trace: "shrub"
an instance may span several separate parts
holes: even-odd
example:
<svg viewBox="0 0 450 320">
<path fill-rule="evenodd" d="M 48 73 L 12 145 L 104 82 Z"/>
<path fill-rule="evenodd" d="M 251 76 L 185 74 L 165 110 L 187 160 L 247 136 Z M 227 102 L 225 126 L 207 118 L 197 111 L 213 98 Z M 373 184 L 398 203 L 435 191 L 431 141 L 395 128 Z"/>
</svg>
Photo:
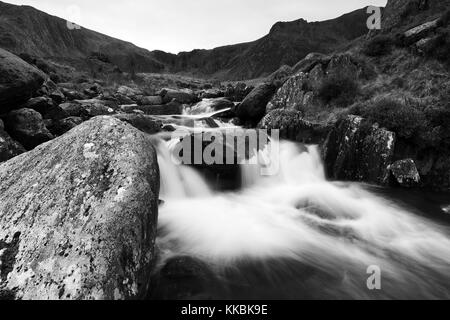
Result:
<svg viewBox="0 0 450 320">
<path fill-rule="evenodd" d="M 428 123 L 424 113 L 413 106 L 405 100 L 398 99 L 388 96 L 375 99 L 362 105 L 357 105 L 352 108 L 351 112 L 364 118 L 371 123 L 378 123 L 380 126 L 385 128 L 398 134 L 398 136 L 407 139 L 412 138 L 416 135 L 419 135 L 427 127 Z"/>
<path fill-rule="evenodd" d="M 324 79 L 321 84 L 319 88 L 318 93 L 319 97 L 327 104 L 332 102 L 339 107 L 346 107 L 352 103 L 355 99 L 359 92 L 359 87 L 357 81 L 353 78 L 349 76 L 344 75 L 342 76 L 331 76 Z"/>
<path fill-rule="evenodd" d="M 363 48 L 363 53 L 368 56 L 374 57 L 383 56 L 388 54 L 391 52 L 394 41 L 392 37 L 387 35 L 378 35 L 380 36 L 376 36 L 368 41 L 366 43 Z"/>
</svg>

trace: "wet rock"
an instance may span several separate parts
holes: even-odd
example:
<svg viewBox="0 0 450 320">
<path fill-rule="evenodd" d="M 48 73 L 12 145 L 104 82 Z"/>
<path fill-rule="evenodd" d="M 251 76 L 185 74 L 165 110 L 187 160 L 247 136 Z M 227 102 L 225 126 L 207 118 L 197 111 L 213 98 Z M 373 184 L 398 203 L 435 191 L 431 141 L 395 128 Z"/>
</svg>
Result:
<svg viewBox="0 0 450 320">
<path fill-rule="evenodd" d="M 162 126 L 162 122 L 150 116 L 141 114 L 119 114 L 114 117 L 128 123 L 134 127 L 148 134 L 154 134 L 160 132 Z"/>
<path fill-rule="evenodd" d="M 266 112 L 266 107 L 268 103 L 272 97 L 275 93 L 277 88 L 272 84 L 267 83 L 263 83 L 255 88 L 244 100 L 237 108 L 236 113 L 238 118 L 245 121 L 249 121 L 256 124 L 263 118 Z"/>
<path fill-rule="evenodd" d="M 44 82 L 45 76 L 41 71 L 27 63 L 23 60 L 9 52 L 0 48 L 0 114 L 14 109 L 31 98 L 34 93 L 41 87 Z"/>
<path fill-rule="evenodd" d="M 162 105 L 163 103 L 162 97 L 160 96 L 144 96 L 138 101 L 140 105 Z"/>
<path fill-rule="evenodd" d="M 175 90 L 173 89 L 165 89 L 161 90 L 160 95 L 162 98 L 164 103 L 168 103 L 174 100 L 178 101 L 180 103 L 185 104 L 189 104 L 194 103 L 198 101 L 198 98 L 192 90 L 188 89 Z"/>
<path fill-rule="evenodd" d="M 325 127 L 324 125 L 312 123 L 303 119 L 301 112 L 290 110 L 278 109 L 270 112 L 263 118 L 257 128 L 268 130 L 269 133 L 275 129 L 279 130 L 280 138 L 282 139 L 286 139 L 309 144 L 320 144 L 325 140 L 329 128 Z"/>
<path fill-rule="evenodd" d="M 3 124 L 1 120 L 0 121 L 0 162 L 3 162 L 8 160 L 26 151 L 21 145 L 10 137 L 7 132 L 4 131 Z"/>
<path fill-rule="evenodd" d="M 397 184 L 403 187 L 411 187 L 418 186 L 421 181 L 420 175 L 413 159 L 407 159 L 405 160 L 396 161 L 396 162 L 389 166 L 389 169 L 396 184 Z"/>
<path fill-rule="evenodd" d="M 6 128 L 11 137 L 16 140 L 28 150 L 35 148 L 37 146 L 54 138 L 50 131 L 45 126 L 42 116 L 35 110 L 22 108 L 18 110 L 11 111 L 7 116 L 5 122 Z"/>
<path fill-rule="evenodd" d="M 198 259 L 186 256 L 170 258 L 155 277 L 155 287 L 151 292 L 149 298 L 160 300 L 180 300 L 203 299 L 210 299 L 208 291 L 216 280 L 214 273 L 207 264 Z"/>
<path fill-rule="evenodd" d="M 2 270 L 7 264 L 8 270 L 1 273 L 0 292 L 13 292 L 14 299 L 124 299 L 143 298 L 148 291 L 155 239 L 159 190 L 159 173 L 156 154 L 151 143 L 145 135 L 127 124 L 111 117 L 98 117 L 79 126 L 63 136 L 0 165 L 0 241 L 14 247 L 7 262 L 1 256 Z"/>
<path fill-rule="evenodd" d="M 218 111 L 230 108 L 230 109 L 234 107 L 234 103 L 225 98 L 217 98 L 215 99 L 205 99 L 192 107 L 190 110 L 191 115 L 192 114 L 197 114 L 208 113 L 216 111 Z"/>
<path fill-rule="evenodd" d="M 138 96 L 142 96 L 143 94 L 143 92 L 142 91 L 138 89 L 132 88 L 125 86 L 120 86 L 117 91 L 117 93 L 121 95 L 126 96 L 134 100 L 133 98 L 135 98 Z"/>
<path fill-rule="evenodd" d="M 393 132 L 380 128 L 376 125 L 372 126 L 367 125 L 361 117 L 350 115 L 347 118 L 340 120 L 330 132 L 322 149 L 327 175 L 334 179 L 342 180 L 363 181 L 384 184 L 388 182 L 389 173 L 388 166 L 392 163 L 393 159 L 396 140 L 396 136 Z"/>
</svg>

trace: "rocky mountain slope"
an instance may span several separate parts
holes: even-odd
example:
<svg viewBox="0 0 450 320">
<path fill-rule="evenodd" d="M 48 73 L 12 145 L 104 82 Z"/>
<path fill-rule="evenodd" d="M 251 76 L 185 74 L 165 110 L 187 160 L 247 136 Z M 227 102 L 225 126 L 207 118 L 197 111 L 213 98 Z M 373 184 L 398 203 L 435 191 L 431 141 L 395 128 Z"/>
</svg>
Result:
<svg viewBox="0 0 450 320">
<path fill-rule="evenodd" d="M 23 54 L 54 59 L 73 65 L 85 67 L 91 63 L 87 58 L 110 62 L 124 71 L 145 72 L 159 72 L 163 71 L 187 73 L 205 77 L 215 77 L 225 80 L 239 80 L 256 78 L 269 75 L 283 65 L 292 66 L 311 52 L 329 53 L 345 43 L 362 35 L 367 31 L 365 23 L 367 18 L 366 9 L 355 11 L 338 18 L 326 21 L 309 23 L 302 19 L 290 22 L 279 22 L 274 25 L 267 36 L 253 42 L 222 47 L 211 50 L 196 50 L 175 55 L 159 51 L 151 52 L 128 43 L 87 29 L 69 29 L 65 20 L 52 16 L 28 6 L 17 6 L 0 2 L 0 46 L 16 54 Z"/>
<path fill-rule="evenodd" d="M 84 28 L 78 29 L 68 29 L 66 20 L 50 15 L 29 6 L 18 6 L 0 2 L 0 47 L 17 54 L 25 53 L 34 56 L 46 58 L 52 58 L 76 65 L 91 57 L 106 58 L 123 70 L 135 69 L 141 71 L 162 71 L 166 66 L 157 60 L 152 53 L 127 42 L 116 39 Z"/>
</svg>

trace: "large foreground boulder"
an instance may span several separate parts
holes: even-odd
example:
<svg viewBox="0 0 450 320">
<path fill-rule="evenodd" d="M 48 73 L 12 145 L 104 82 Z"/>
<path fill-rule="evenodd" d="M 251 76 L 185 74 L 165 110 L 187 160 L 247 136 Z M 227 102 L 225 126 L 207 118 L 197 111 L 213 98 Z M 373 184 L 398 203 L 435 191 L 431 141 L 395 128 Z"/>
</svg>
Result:
<svg viewBox="0 0 450 320">
<path fill-rule="evenodd" d="M 26 102 L 41 86 L 43 84 L 45 76 L 42 72 L 11 53 L 0 48 L 0 114 L 13 109 L 22 103 Z"/>
<path fill-rule="evenodd" d="M 367 125 L 361 117 L 351 115 L 346 118 L 338 122 L 330 133 L 323 147 L 323 156 L 327 173 L 330 178 L 341 180 L 363 181 L 384 184 L 388 182 L 389 174 L 389 166 L 393 161 L 396 140 L 396 136 L 393 132 L 380 128 L 376 125 L 372 126 Z"/>
<path fill-rule="evenodd" d="M 144 297 L 148 289 L 151 266 L 154 255 L 159 189 L 159 173 L 156 154 L 152 144 L 144 134 L 129 125 L 111 117 L 97 117 L 79 126 L 63 136 L 0 165 L 0 253 L 1 271 L 0 296 L 18 299 L 128 299 Z"/>
<path fill-rule="evenodd" d="M 13 138 L 22 144 L 27 150 L 31 150 L 40 144 L 48 141 L 54 138 L 50 131 L 45 126 L 42 116 L 35 110 L 23 108 L 23 109 L 14 110 L 9 113 L 6 119 L 6 126 L 7 130 Z"/>
</svg>

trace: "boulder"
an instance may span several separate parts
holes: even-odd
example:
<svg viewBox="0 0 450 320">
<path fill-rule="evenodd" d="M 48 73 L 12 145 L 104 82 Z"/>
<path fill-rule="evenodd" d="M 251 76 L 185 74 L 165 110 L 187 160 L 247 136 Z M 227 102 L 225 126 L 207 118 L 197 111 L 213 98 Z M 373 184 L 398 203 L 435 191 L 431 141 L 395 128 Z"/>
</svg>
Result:
<svg viewBox="0 0 450 320">
<path fill-rule="evenodd" d="M 65 97 L 68 101 L 79 100 L 85 100 L 87 97 L 85 95 L 78 91 L 64 88 L 61 88 L 61 92 L 63 93 Z"/>
<path fill-rule="evenodd" d="M 62 92 L 62 91 L 58 89 L 53 91 L 49 94 L 49 96 L 56 104 L 60 104 L 65 100 L 65 96 Z"/>
<path fill-rule="evenodd" d="M 173 101 L 167 104 L 163 105 L 151 105 L 139 106 L 135 104 L 133 105 L 125 105 L 121 106 L 121 111 L 128 113 L 136 113 L 136 111 L 141 111 L 145 114 L 150 115 L 181 115 L 183 112 L 183 105 L 174 99 Z"/>
<path fill-rule="evenodd" d="M 51 108 L 54 104 L 51 98 L 43 96 L 39 97 L 37 97 L 29 99 L 26 103 L 21 106 L 21 108 L 33 109 L 33 110 L 37 111 L 42 114 L 46 112 L 49 108 Z"/>
<path fill-rule="evenodd" d="M 161 96 L 144 96 L 137 102 L 141 105 L 161 105 L 163 104 L 163 100 Z"/>
<path fill-rule="evenodd" d="M 44 82 L 45 76 L 42 72 L 11 53 L 0 48 L 0 114 L 14 109 L 31 98 L 34 93 L 41 87 Z"/>
<path fill-rule="evenodd" d="M 5 123 L 8 133 L 28 150 L 30 150 L 41 144 L 54 138 L 45 125 L 42 116 L 36 110 L 22 108 L 24 109 L 13 110 L 7 115 Z"/>
<path fill-rule="evenodd" d="M 241 82 L 234 85 L 229 83 L 225 90 L 224 97 L 234 102 L 239 102 L 243 101 L 248 94 L 255 88 L 251 86 L 247 86 L 245 83 Z"/>
<path fill-rule="evenodd" d="M 432 32 L 438 28 L 439 24 L 439 19 L 435 19 L 435 20 L 430 21 L 420 25 L 407 31 L 403 34 L 403 40 L 406 45 L 411 45 L 427 36 Z"/>
<path fill-rule="evenodd" d="M 44 119 L 60 120 L 68 116 L 61 106 L 55 104 L 51 98 L 45 97 L 37 97 L 31 99 L 21 107 L 23 108 L 32 109 L 40 113 Z"/>
<path fill-rule="evenodd" d="M 59 106 L 65 113 L 68 117 L 77 117 L 86 118 L 88 117 L 88 113 L 85 109 L 80 103 L 76 102 L 67 102 L 69 103 L 64 103 Z"/>
<path fill-rule="evenodd" d="M 3 124 L 0 119 L 0 162 L 3 162 L 8 160 L 26 151 L 21 145 L 10 137 L 7 132 L 4 131 Z"/>
<path fill-rule="evenodd" d="M 217 98 L 213 99 L 205 99 L 200 102 L 194 106 L 190 109 L 190 113 L 193 114 L 211 113 L 211 112 L 234 108 L 234 103 L 225 98 Z"/>
<path fill-rule="evenodd" d="M 175 99 L 177 101 L 183 104 L 189 104 L 194 103 L 198 101 L 198 98 L 192 90 L 188 89 L 182 89 L 178 90 L 170 89 L 162 89 L 159 95 L 162 97 L 164 103 L 168 103 Z"/>
<path fill-rule="evenodd" d="M 18 299 L 87 299 L 107 300 L 143 298 L 148 291 L 151 269 L 154 258 L 154 243 L 156 234 L 159 187 L 159 172 L 156 153 L 151 142 L 144 134 L 125 123 L 111 117 L 98 117 L 79 126 L 64 136 L 0 165 L 0 244 L 6 249 L 0 257 L 1 271 L 0 295 Z"/>
<path fill-rule="evenodd" d="M 141 114 L 119 114 L 114 116 L 116 118 L 120 120 L 128 123 L 139 130 L 144 132 L 148 134 L 154 134 L 160 132 L 162 126 L 162 122 L 150 116 Z"/>
<path fill-rule="evenodd" d="M 303 119 L 302 113 L 294 110 L 277 109 L 270 112 L 262 119 L 258 126 L 259 129 L 266 129 L 270 133 L 273 129 L 279 130 L 280 138 L 291 140 L 308 144 L 321 144 L 325 139 L 329 129 L 324 125 L 312 123 Z"/>
<path fill-rule="evenodd" d="M 376 125 L 370 126 L 366 124 L 363 118 L 351 115 L 338 121 L 327 137 L 322 149 L 326 172 L 329 177 L 333 179 L 342 180 L 362 181 L 383 184 L 388 183 L 389 173 L 388 166 L 393 162 L 394 152 L 396 141 L 396 137 L 395 133 L 379 127 Z"/>
<path fill-rule="evenodd" d="M 322 63 L 328 63 L 329 59 L 330 58 L 325 55 L 320 53 L 310 53 L 303 59 L 296 64 L 292 69 L 293 74 L 302 73 L 309 73 L 317 64 Z"/>
<path fill-rule="evenodd" d="M 392 177 L 395 183 L 403 187 L 414 187 L 419 185 L 421 181 L 420 175 L 413 159 L 408 159 L 404 160 L 396 161 L 388 168 L 392 175 Z"/>
<path fill-rule="evenodd" d="M 117 89 L 117 93 L 121 95 L 126 96 L 133 99 L 134 98 L 137 96 L 142 96 L 143 94 L 144 93 L 140 90 L 132 88 L 125 86 L 121 86 Z"/>
<path fill-rule="evenodd" d="M 266 112 L 266 107 L 268 103 L 271 99 L 275 92 L 277 88 L 273 84 L 267 83 L 263 83 L 255 88 L 244 100 L 237 108 L 236 113 L 238 118 L 245 121 L 249 121 L 256 124 L 263 118 Z"/>
<path fill-rule="evenodd" d="M 53 120 L 48 124 L 46 125 L 47 127 L 53 135 L 58 136 L 62 135 L 74 128 L 82 123 L 83 123 L 83 119 L 80 117 L 70 117 L 58 120 Z"/>
<path fill-rule="evenodd" d="M 81 107 L 82 113 L 84 113 L 88 119 L 96 116 L 105 115 L 111 115 L 115 113 L 118 108 L 115 102 L 97 99 L 89 99 L 87 100 L 75 100 L 74 103 L 78 103 Z M 69 116 L 83 116 L 79 114 L 73 115 L 72 114 Z"/>
<path fill-rule="evenodd" d="M 292 77 L 287 80 L 281 88 L 279 88 L 275 95 L 271 99 L 267 105 L 266 110 L 267 113 L 273 110 L 278 109 L 301 110 L 303 106 L 303 102 L 305 94 L 307 89 L 308 81 L 308 76 L 303 73 L 299 73 Z"/>
<path fill-rule="evenodd" d="M 225 96 L 225 92 L 223 90 L 219 89 L 209 89 L 201 93 L 201 98 L 206 99 L 220 98 Z"/>
</svg>

